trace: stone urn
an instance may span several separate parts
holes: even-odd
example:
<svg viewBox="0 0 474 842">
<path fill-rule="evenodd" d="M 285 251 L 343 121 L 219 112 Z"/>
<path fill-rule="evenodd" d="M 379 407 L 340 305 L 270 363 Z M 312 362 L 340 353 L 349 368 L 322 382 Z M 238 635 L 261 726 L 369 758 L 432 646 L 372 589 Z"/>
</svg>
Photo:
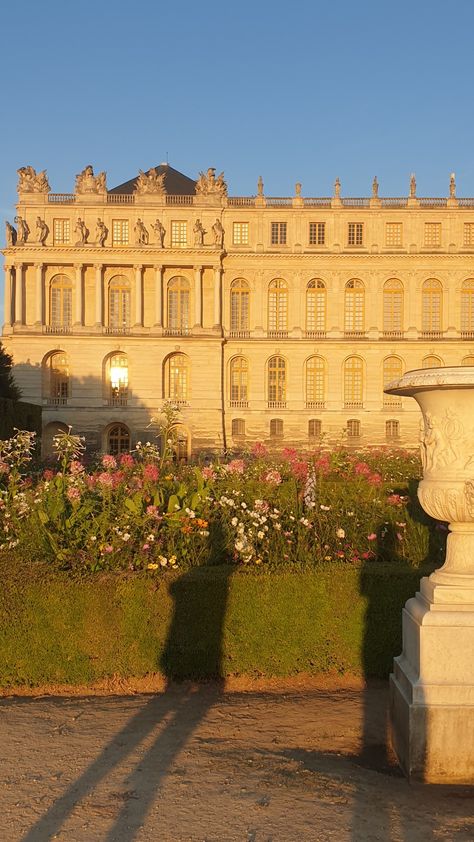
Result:
<svg viewBox="0 0 474 842">
<path fill-rule="evenodd" d="M 414 397 L 421 409 L 419 436 L 423 475 L 417 492 L 421 505 L 434 518 L 449 522 L 446 559 L 442 567 L 421 581 L 420 592 L 408 601 L 403 611 L 403 652 L 394 662 L 394 670 L 390 680 L 392 741 L 402 767 L 410 778 L 437 783 L 474 783 L 474 367 L 447 367 L 409 371 L 385 390 L 388 394 Z"/>
</svg>

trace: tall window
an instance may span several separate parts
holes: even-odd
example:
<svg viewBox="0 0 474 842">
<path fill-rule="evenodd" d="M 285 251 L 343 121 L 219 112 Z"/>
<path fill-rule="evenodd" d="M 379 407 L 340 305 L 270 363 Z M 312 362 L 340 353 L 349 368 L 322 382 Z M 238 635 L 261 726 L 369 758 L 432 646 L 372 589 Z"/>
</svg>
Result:
<svg viewBox="0 0 474 842">
<path fill-rule="evenodd" d="M 322 424 L 320 419 L 310 419 L 308 422 L 308 438 L 320 438 L 322 430 Z"/>
<path fill-rule="evenodd" d="M 307 334 L 315 334 L 318 336 L 324 336 L 326 329 L 326 288 L 324 282 L 319 279 L 313 279 L 308 282 L 306 290 L 306 330 Z"/>
<path fill-rule="evenodd" d="M 353 279 L 347 282 L 345 289 L 345 305 L 344 328 L 345 333 L 350 335 L 355 334 L 361 334 L 364 332 L 365 312 L 365 291 L 364 284 L 359 280 Z"/>
<path fill-rule="evenodd" d="M 346 427 L 348 439 L 352 439 L 359 438 L 361 434 L 361 422 L 357 419 L 349 419 L 347 422 L 347 427 Z"/>
<path fill-rule="evenodd" d="M 440 334 L 442 329 L 442 285 L 437 279 L 430 279 L 425 281 L 422 287 L 422 332 L 429 334 Z"/>
<path fill-rule="evenodd" d="M 130 326 L 130 285 L 128 279 L 122 276 L 117 276 L 112 278 L 109 284 L 109 329 L 119 332 L 128 330 Z"/>
<path fill-rule="evenodd" d="M 400 434 L 399 421 L 395 419 L 391 419 L 386 421 L 385 427 L 386 435 L 386 440 L 391 441 L 399 438 Z"/>
<path fill-rule="evenodd" d="M 180 333 L 187 333 L 189 329 L 190 301 L 190 283 L 184 276 L 176 276 L 168 281 L 168 328 Z"/>
<path fill-rule="evenodd" d="M 44 364 L 44 394 L 48 402 L 52 404 L 66 404 L 70 393 L 70 378 L 68 358 L 66 354 L 62 351 L 58 351 L 49 355 Z"/>
<path fill-rule="evenodd" d="M 461 333 L 466 334 L 470 336 L 474 336 L 474 279 L 470 279 L 463 282 L 461 292 Z"/>
<path fill-rule="evenodd" d="M 318 245 L 325 245 L 325 222 L 309 222 L 309 245 L 317 246 Z"/>
<path fill-rule="evenodd" d="M 473 221 L 468 223 L 464 223 L 464 237 L 463 242 L 464 246 L 470 246 L 474 245 L 474 225 Z"/>
<path fill-rule="evenodd" d="M 248 376 L 249 372 L 248 361 L 244 356 L 237 356 L 232 359 L 230 363 L 230 397 L 231 405 L 238 406 L 247 406 L 248 400 Z"/>
<path fill-rule="evenodd" d="M 232 435 L 234 438 L 245 437 L 245 419 L 235 418 L 232 421 Z"/>
<path fill-rule="evenodd" d="M 396 356 L 387 356 L 383 362 L 383 389 L 392 382 L 399 379 L 402 375 L 403 371 L 403 364 L 401 359 Z M 390 407 L 401 407 L 401 398 L 396 395 L 389 395 L 384 392 L 383 395 L 383 406 L 387 408 Z"/>
<path fill-rule="evenodd" d="M 348 225 L 348 246 L 363 246 L 363 223 L 350 222 Z"/>
<path fill-rule="evenodd" d="M 386 247 L 402 247 L 402 223 L 386 223 Z"/>
<path fill-rule="evenodd" d="M 55 245 L 70 244 L 70 220 L 63 218 L 55 218 L 53 221 L 53 244 Z"/>
<path fill-rule="evenodd" d="M 171 247 L 176 248 L 185 248 L 187 245 L 187 222 L 179 220 L 177 221 L 171 221 Z"/>
<path fill-rule="evenodd" d="M 123 453 L 126 453 L 130 451 L 130 433 L 127 427 L 123 424 L 114 424 L 109 429 L 107 435 L 107 449 L 108 453 L 114 456 L 118 456 Z"/>
<path fill-rule="evenodd" d="M 281 356 L 273 356 L 268 360 L 267 377 L 267 399 L 270 408 L 283 408 L 286 404 L 286 362 Z"/>
<path fill-rule="evenodd" d="M 232 281 L 230 287 L 230 330 L 233 332 L 249 332 L 249 314 L 250 292 L 248 283 L 244 280 L 239 278 Z"/>
<path fill-rule="evenodd" d="M 68 277 L 64 275 L 57 275 L 52 279 L 50 289 L 50 319 L 51 327 L 61 330 L 66 330 L 71 327 L 72 319 L 72 284 Z"/>
<path fill-rule="evenodd" d="M 249 245 L 249 222 L 233 222 L 233 245 Z"/>
<path fill-rule="evenodd" d="M 270 419 L 270 438 L 282 438 L 284 433 L 284 427 L 282 419 Z"/>
<path fill-rule="evenodd" d="M 271 222 L 271 245 L 286 245 L 287 241 L 287 222 Z"/>
<path fill-rule="evenodd" d="M 111 356 L 107 359 L 106 373 L 107 400 L 110 405 L 117 406 L 127 405 L 129 382 L 129 372 L 127 355 L 122 353 L 118 353 Z"/>
<path fill-rule="evenodd" d="M 165 362 L 164 383 L 165 398 L 178 403 L 186 403 L 189 397 L 189 361 L 187 355 L 180 353 L 176 353 L 169 356 Z"/>
<path fill-rule="evenodd" d="M 422 368 L 435 368 L 442 367 L 444 364 L 441 358 L 437 356 L 433 355 L 427 355 L 422 361 Z"/>
<path fill-rule="evenodd" d="M 427 247 L 437 247 L 441 245 L 441 223 L 425 223 L 424 234 L 424 245 Z"/>
<path fill-rule="evenodd" d="M 398 279 L 391 279 L 384 284 L 383 291 L 383 333 L 397 337 L 402 335 L 403 330 L 403 315 L 404 293 L 403 284 Z"/>
<path fill-rule="evenodd" d="M 325 405 L 325 362 L 323 358 L 319 356 L 311 356 L 306 363 L 306 407 L 313 409 L 322 409 Z"/>
<path fill-rule="evenodd" d="M 115 219 L 117 220 L 112 220 L 112 246 L 124 246 L 129 244 L 129 220 L 119 220 Z"/>
<path fill-rule="evenodd" d="M 268 328 L 270 333 L 279 333 L 288 331 L 288 289 L 286 281 L 279 279 L 270 281 L 268 295 Z"/>
<path fill-rule="evenodd" d="M 363 362 L 361 358 L 357 356 L 352 356 L 345 359 L 343 370 L 344 404 L 344 408 L 362 408 L 363 404 Z"/>
</svg>

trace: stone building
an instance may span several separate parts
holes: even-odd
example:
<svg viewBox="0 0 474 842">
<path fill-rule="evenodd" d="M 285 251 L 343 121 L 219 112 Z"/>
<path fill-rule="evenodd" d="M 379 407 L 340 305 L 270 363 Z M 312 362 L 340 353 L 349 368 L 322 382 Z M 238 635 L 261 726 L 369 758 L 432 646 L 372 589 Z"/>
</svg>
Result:
<svg viewBox="0 0 474 842">
<path fill-rule="evenodd" d="M 260 178 L 255 196 L 228 196 L 224 177 L 210 168 L 195 181 L 163 163 L 112 189 L 107 189 L 105 173 L 95 175 L 90 165 L 77 176 L 73 194 L 52 194 L 46 174 L 25 166 L 19 173 L 16 225 L 7 223 L 4 344 L 14 357 L 16 378 L 26 400 L 43 405 L 45 451 L 55 431 L 68 425 L 84 436 L 90 450 L 122 451 L 151 436 L 148 425 L 167 398 L 180 406 L 179 455 L 205 450 L 242 449 L 260 440 L 272 446 L 314 447 L 321 439 L 359 445 L 417 443 L 419 413 L 414 401 L 384 395 L 382 387 L 408 369 L 474 363 L 474 199 L 457 198 L 452 175 L 447 198 L 418 198 L 414 175 L 406 198 L 380 198 L 376 178 L 369 198 L 344 198 L 337 178 L 332 198 L 307 198 L 298 183 L 293 197 L 267 197 Z"/>
</svg>

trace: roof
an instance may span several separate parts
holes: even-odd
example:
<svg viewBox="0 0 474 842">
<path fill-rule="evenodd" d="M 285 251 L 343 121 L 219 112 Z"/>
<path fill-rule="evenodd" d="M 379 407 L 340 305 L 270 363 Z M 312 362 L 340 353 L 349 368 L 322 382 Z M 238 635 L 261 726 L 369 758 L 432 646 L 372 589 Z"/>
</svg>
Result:
<svg viewBox="0 0 474 842">
<path fill-rule="evenodd" d="M 162 163 L 155 168 L 159 175 L 165 174 L 164 184 L 166 193 L 172 195 L 195 195 L 196 181 L 183 174 L 166 163 Z M 138 175 L 133 178 L 109 190 L 108 193 L 123 194 L 131 194 L 134 192 Z"/>
</svg>

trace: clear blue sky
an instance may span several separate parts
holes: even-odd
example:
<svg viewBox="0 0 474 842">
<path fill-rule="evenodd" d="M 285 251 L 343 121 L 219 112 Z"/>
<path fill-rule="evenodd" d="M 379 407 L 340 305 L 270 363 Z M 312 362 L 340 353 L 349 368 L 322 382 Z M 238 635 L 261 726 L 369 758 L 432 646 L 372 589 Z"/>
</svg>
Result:
<svg viewBox="0 0 474 842">
<path fill-rule="evenodd" d="M 4 4 L 0 17 L 3 103 L 0 137 L 0 218 L 12 218 L 18 167 L 31 163 L 37 169 L 47 169 L 53 192 L 72 191 L 75 175 L 88 163 L 107 171 L 109 188 L 164 160 L 192 177 L 210 165 L 225 171 L 231 195 L 254 194 L 258 175 L 263 175 L 267 195 L 292 195 L 295 181 L 303 182 L 303 195 L 329 195 L 336 175 L 341 178 L 343 195 L 368 195 L 373 176 L 378 175 L 381 195 L 407 195 L 410 172 L 416 171 L 419 195 L 447 196 L 450 171 L 456 171 L 458 194 L 474 196 L 473 0 L 362 0 L 358 3 L 346 0 L 297 0 L 283 5 L 265 0 L 219 2 L 94 0 L 30 2 Z"/>
</svg>

